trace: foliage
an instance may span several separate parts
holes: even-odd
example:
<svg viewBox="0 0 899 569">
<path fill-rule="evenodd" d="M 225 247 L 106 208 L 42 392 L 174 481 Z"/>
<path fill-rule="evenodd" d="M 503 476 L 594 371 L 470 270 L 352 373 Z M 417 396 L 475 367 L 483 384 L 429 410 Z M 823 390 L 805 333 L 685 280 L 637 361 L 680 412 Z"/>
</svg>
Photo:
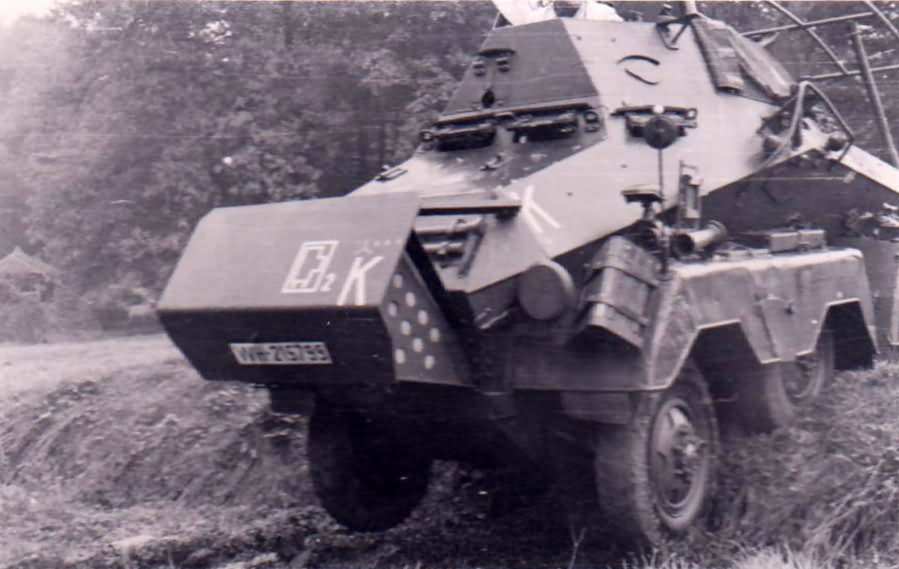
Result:
<svg viewBox="0 0 899 569">
<path fill-rule="evenodd" d="M 0 113 L 0 172 L 14 172 L 3 185 L 16 185 L 10 211 L 24 219 L 30 246 L 65 275 L 65 285 L 87 300 L 105 304 L 103 290 L 113 285 L 147 289 L 157 296 L 198 218 L 214 207 L 342 194 L 409 152 L 416 128 L 448 97 L 461 63 L 477 44 L 477 35 L 488 28 L 492 10 L 483 5 L 394 3 L 264 3 L 74 0 L 62 3 L 50 19 L 26 21 L 3 33 L 0 43 L 18 46 L 15 55 L 2 56 L 10 70 L 0 85 L 7 104 Z M 471 16 L 481 19 L 481 26 L 471 27 Z M 21 238 L 22 226 L 7 239 Z"/>
<path fill-rule="evenodd" d="M 0 198 L 0 253 L 18 243 L 58 267 L 72 296 L 106 305 L 104 289 L 116 285 L 159 294 L 197 220 L 213 207 L 340 195 L 370 179 L 384 165 L 402 160 L 412 150 L 418 129 L 432 119 L 451 94 L 463 68 L 492 23 L 495 12 L 488 2 L 229 2 L 109 0 L 64 0 L 49 18 L 24 20 L 0 33 Z M 866 105 L 855 104 L 864 93 L 856 81 L 827 84 L 824 90 L 845 109 L 862 145 L 884 154 Z M 784 18 L 764 2 L 704 3 L 701 9 L 744 30 L 784 22 Z M 771 47 L 797 75 L 831 69 L 806 34 L 782 34 Z M 817 18 L 845 12 L 845 5 L 818 3 L 788 3 L 802 18 Z M 875 29 L 865 38 L 876 61 L 890 62 L 890 37 Z M 837 26 L 819 30 L 843 59 L 853 61 L 844 29 Z M 890 117 L 899 102 L 884 97 Z M 895 16 L 895 3 L 883 3 L 888 15 Z M 652 8 L 636 5 L 649 20 Z M 878 77 L 885 95 L 890 84 Z"/>
<path fill-rule="evenodd" d="M 820 81 L 816 83 L 841 112 L 856 136 L 856 144 L 887 161 L 889 154 L 876 126 L 871 104 L 860 78 Z M 772 36 L 769 48 L 796 78 L 836 72 L 840 70 L 810 35 L 801 31 L 791 31 Z M 703 12 L 726 21 L 739 30 L 746 31 L 791 23 L 786 16 L 764 2 L 703 2 L 701 8 Z M 895 47 L 897 40 L 882 23 L 869 19 L 857 22 L 872 66 L 893 65 L 899 63 Z M 842 64 L 849 70 L 858 69 L 857 58 L 851 39 L 854 23 L 845 22 L 834 25 L 818 27 L 813 30 L 832 50 Z M 864 12 L 861 5 L 843 2 L 781 2 L 788 10 L 803 20 L 811 21 L 840 15 Z M 874 74 L 887 117 L 895 117 L 899 112 L 899 99 L 893 96 L 896 77 L 894 72 Z M 894 23 L 899 17 L 899 5 L 895 2 L 880 1 L 875 4 Z M 893 129 L 894 140 L 899 133 Z"/>
<path fill-rule="evenodd" d="M 862 558 L 875 552 L 894 558 L 899 555 L 899 426 L 895 419 L 899 410 L 899 387 L 895 379 L 899 369 L 895 363 L 880 363 L 875 370 L 841 374 L 825 396 L 792 427 L 749 440 L 742 437 L 726 457 L 724 494 L 718 540 L 771 546 L 786 545 L 816 560 L 819 566 L 835 566 L 849 558 Z"/>
</svg>

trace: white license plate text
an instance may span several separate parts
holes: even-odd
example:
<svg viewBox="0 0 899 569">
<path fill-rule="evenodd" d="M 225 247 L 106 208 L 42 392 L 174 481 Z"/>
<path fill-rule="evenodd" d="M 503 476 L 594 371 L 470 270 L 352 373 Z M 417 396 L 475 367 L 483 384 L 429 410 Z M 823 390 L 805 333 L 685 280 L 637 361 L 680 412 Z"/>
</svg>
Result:
<svg viewBox="0 0 899 569">
<path fill-rule="evenodd" d="M 238 363 L 242 365 L 328 365 L 333 363 L 326 344 L 318 341 L 300 342 L 248 343 L 229 343 L 230 348 Z"/>
</svg>

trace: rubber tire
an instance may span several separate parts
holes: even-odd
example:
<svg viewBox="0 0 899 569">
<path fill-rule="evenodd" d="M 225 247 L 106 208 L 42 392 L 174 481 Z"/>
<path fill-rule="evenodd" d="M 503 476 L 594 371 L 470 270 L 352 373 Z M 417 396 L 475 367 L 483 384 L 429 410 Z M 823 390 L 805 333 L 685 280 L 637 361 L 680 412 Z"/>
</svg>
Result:
<svg viewBox="0 0 899 569">
<path fill-rule="evenodd" d="M 832 379 L 834 374 L 835 349 L 833 333 L 829 330 L 823 330 L 819 337 L 812 357 L 817 365 L 815 378 L 798 398 L 789 397 L 786 385 L 786 374 L 793 372 L 799 373 L 801 363 L 771 364 L 763 367 L 759 374 L 742 381 L 738 389 L 737 405 L 742 427 L 751 432 L 762 433 L 769 432 L 792 423 L 802 408 L 811 403 Z"/>
<path fill-rule="evenodd" d="M 334 520 L 351 530 L 366 532 L 386 530 L 401 523 L 421 501 L 427 490 L 430 478 L 432 459 L 415 454 L 388 429 L 361 416 L 324 409 L 313 415 L 309 422 L 307 453 L 312 483 L 321 504 Z"/>
<path fill-rule="evenodd" d="M 603 426 L 598 434 L 594 464 L 599 508 L 608 528 L 624 545 L 642 549 L 651 549 L 679 539 L 696 527 L 706 515 L 716 490 L 719 441 L 714 407 L 706 383 L 697 368 L 688 361 L 674 384 L 663 392 L 642 394 L 633 417 L 627 426 Z M 666 514 L 654 488 L 651 455 L 652 431 L 661 411 L 678 400 L 687 405 L 690 422 L 696 425 L 696 431 L 704 443 L 701 461 L 702 475 L 695 488 L 688 493 L 688 503 L 679 515 Z"/>
</svg>

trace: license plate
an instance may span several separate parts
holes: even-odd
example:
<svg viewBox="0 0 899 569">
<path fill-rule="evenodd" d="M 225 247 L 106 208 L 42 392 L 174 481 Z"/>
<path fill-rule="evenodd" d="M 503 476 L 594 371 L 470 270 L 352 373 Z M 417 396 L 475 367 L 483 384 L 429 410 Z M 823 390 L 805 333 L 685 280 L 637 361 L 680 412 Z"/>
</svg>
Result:
<svg viewBox="0 0 899 569">
<path fill-rule="evenodd" d="M 250 343 L 229 343 L 230 348 L 238 363 L 242 365 L 327 365 L 333 363 L 329 352 L 325 343 L 318 341 L 302 342 Z"/>
</svg>

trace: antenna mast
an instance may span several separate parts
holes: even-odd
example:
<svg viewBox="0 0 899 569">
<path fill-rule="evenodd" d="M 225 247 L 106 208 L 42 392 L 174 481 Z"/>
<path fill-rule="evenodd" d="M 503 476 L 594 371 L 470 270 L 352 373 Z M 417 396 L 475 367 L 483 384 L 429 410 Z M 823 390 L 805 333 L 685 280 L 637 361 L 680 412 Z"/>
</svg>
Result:
<svg viewBox="0 0 899 569">
<path fill-rule="evenodd" d="M 857 22 L 862 19 L 875 18 L 885 27 L 893 37 L 899 40 L 899 31 L 882 11 L 870 0 L 864 0 L 863 5 L 869 10 L 846 15 L 807 21 L 803 20 L 775 0 L 764 0 L 767 4 L 789 19 L 792 24 L 765 28 L 742 33 L 747 37 L 759 37 L 778 33 L 782 31 L 802 30 L 812 38 L 827 55 L 832 63 L 838 68 L 838 72 L 799 77 L 803 81 L 816 81 L 851 78 L 858 75 L 862 77 L 875 118 L 875 122 L 886 146 L 889 159 L 893 166 L 899 168 L 899 157 L 873 73 L 899 71 L 899 65 L 891 65 L 871 67 Z M 814 28 L 837 24 L 851 21 L 851 37 L 858 64 L 858 69 L 848 69 L 829 45 L 816 33 Z M 685 6 L 694 2 L 684 2 Z"/>
<path fill-rule="evenodd" d="M 875 115 L 875 121 L 889 153 L 890 161 L 895 167 L 899 168 L 899 158 L 886 116 L 880 95 L 870 65 L 859 26 L 857 22 L 852 22 L 852 38 L 865 87 Z"/>
</svg>

